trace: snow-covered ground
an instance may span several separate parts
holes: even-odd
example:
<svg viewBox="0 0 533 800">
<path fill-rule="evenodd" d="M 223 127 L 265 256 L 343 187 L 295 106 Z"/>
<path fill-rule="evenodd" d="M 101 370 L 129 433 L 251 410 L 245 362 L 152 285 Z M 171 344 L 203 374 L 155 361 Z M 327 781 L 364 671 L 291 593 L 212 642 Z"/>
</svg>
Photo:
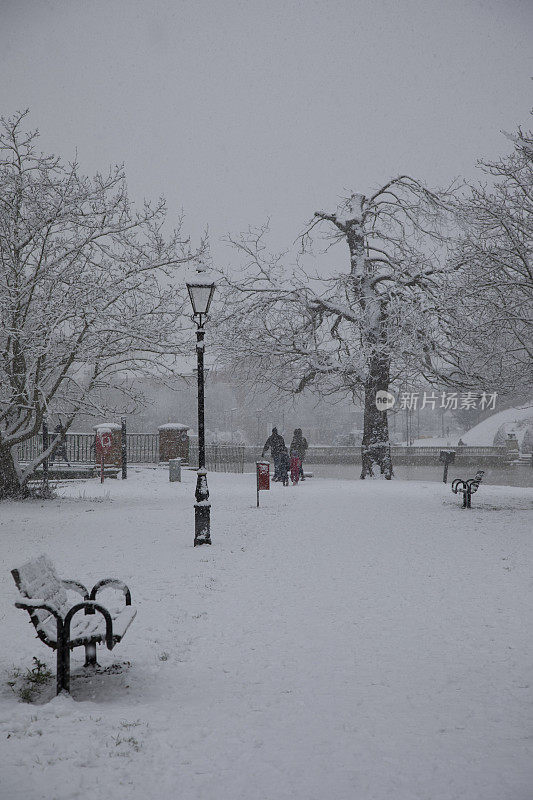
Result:
<svg viewBox="0 0 533 800">
<path fill-rule="evenodd" d="M 2 652 L 0 658 L 0 744 L 1 796 L 7 800 L 62 800 L 94 797 L 109 800 L 497 800 L 529 800 L 533 796 L 532 675 L 532 495 L 526 488 L 481 486 L 468 512 L 442 483 L 310 480 L 296 487 L 273 486 L 256 509 L 254 475 L 210 475 L 213 547 L 193 548 L 193 473 L 185 472 L 183 484 L 169 483 L 165 470 L 132 470 L 127 481 L 79 482 L 60 489 L 61 499 L 0 505 Z M 138 614 L 124 640 L 111 652 L 99 648 L 100 674 L 84 675 L 82 649 L 74 650 L 72 695 L 55 698 L 53 682 L 46 686 L 37 704 L 23 704 L 7 684 L 14 667 L 31 668 L 33 655 L 48 662 L 55 674 L 54 654 L 37 639 L 27 614 L 13 607 L 18 595 L 8 570 L 43 551 L 55 561 L 60 575 L 90 583 L 113 574 L 129 583 Z"/>
</svg>

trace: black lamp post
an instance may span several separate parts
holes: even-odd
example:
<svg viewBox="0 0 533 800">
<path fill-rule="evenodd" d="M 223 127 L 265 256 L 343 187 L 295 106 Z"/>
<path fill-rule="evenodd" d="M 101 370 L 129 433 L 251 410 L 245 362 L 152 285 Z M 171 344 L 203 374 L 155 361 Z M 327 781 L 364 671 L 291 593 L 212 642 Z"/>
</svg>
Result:
<svg viewBox="0 0 533 800">
<path fill-rule="evenodd" d="M 209 494 L 205 464 L 205 435 L 204 412 L 204 339 L 205 332 L 204 325 L 215 288 L 215 283 L 199 270 L 195 280 L 186 283 L 193 310 L 193 319 L 197 327 L 196 336 L 198 390 L 198 438 L 199 464 L 195 494 L 195 531 L 194 546 L 205 544 L 211 544 L 210 531 L 210 511 Z"/>
</svg>

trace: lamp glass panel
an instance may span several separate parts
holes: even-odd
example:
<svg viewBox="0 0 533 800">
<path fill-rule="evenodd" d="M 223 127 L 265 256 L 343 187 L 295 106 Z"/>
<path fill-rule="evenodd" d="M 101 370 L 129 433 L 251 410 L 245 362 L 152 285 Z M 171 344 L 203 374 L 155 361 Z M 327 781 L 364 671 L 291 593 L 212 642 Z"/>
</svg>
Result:
<svg viewBox="0 0 533 800">
<path fill-rule="evenodd" d="M 188 284 L 187 286 L 193 308 L 194 314 L 206 314 L 208 310 L 211 298 L 214 291 L 214 285 L 198 285 Z"/>
</svg>

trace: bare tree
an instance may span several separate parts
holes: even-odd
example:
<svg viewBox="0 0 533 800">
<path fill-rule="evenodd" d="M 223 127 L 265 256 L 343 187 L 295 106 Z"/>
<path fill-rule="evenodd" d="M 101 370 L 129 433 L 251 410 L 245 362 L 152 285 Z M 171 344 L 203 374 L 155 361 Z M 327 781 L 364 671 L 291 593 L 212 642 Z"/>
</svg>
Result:
<svg viewBox="0 0 533 800">
<path fill-rule="evenodd" d="M 379 403 L 378 392 L 387 392 L 391 384 L 420 372 L 424 365 L 431 372 L 441 333 L 438 322 L 438 296 L 443 277 L 452 267 L 447 259 L 447 242 L 443 226 L 448 214 L 449 194 L 432 192 L 409 176 L 398 176 L 370 196 L 351 194 L 334 213 L 317 211 L 301 237 L 301 252 L 290 270 L 287 266 L 288 253 L 269 254 L 265 243 L 266 227 L 228 239 L 243 258 L 240 274 L 226 275 L 227 289 L 222 359 L 249 371 L 250 376 L 283 392 L 316 391 L 322 395 L 341 392 L 364 398 L 364 431 L 362 449 L 362 478 L 373 474 L 374 464 L 390 480 L 392 471 L 386 410 Z M 316 229 L 324 230 L 331 243 L 343 242 L 348 248 L 348 268 L 328 275 L 314 273 L 309 255 Z"/>
<path fill-rule="evenodd" d="M 480 161 L 479 165 L 488 180 L 482 184 L 470 184 L 467 192 L 457 204 L 457 215 L 461 225 L 455 257 L 461 268 L 446 299 L 445 309 L 450 341 L 455 343 L 447 358 L 447 373 L 451 380 L 461 380 L 465 376 L 472 384 L 482 375 L 494 391 L 507 395 L 530 392 L 533 384 L 533 149 L 533 138 L 519 130 L 517 134 L 507 136 L 516 144 L 513 153 L 496 161 Z"/>
<path fill-rule="evenodd" d="M 180 234 L 181 223 L 166 237 L 163 231 L 166 216 L 164 200 L 135 209 L 128 198 L 124 174 L 120 166 L 90 179 L 79 174 L 77 162 L 65 164 L 59 158 L 38 152 L 38 131 L 24 131 L 26 112 L 1 120 L 0 149 L 0 497 L 24 494 L 26 481 L 51 448 L 22 469 L 17 459 L 17 446 L 38 432 L 45 414 L 52 409 L 61 411 L 66 429 L 80 410 L 86 412 L 98 406 L 98 395 L 113 385 L 131 397 L 137 373 L 161 374 L 172 370 L 180 324 L 183 296 L 176 284 L 177 266 L 198 256 Z"/>
</svg>

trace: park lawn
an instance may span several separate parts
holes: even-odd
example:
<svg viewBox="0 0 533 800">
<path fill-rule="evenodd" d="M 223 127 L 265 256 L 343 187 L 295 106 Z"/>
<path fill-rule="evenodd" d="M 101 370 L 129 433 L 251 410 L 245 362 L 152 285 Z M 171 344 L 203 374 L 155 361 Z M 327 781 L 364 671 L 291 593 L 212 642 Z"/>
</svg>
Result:
<svg viewBox="0 0 533 800">
<path fill-rule="evenodd" d="M 482 485 L 469 511 L 442 483 L 309 480 L 293 488 L 274 484 L 256 509 L 255 476 L 210 474 L 213 545 L 193 548 L 194 473 L 184 471 L 183 482 L 170 484 L 165 469 L 131 469 L 127 480 L 74 482 L 60 488 L 57 500 L 0 504 L 2 652 L 0 658 L 0 795 L 10 800 L 71 800 L 99 796 L 111 800 L 435 800 L 529 800 L 533 784 L 532 688 L 532 499 L 530 490 Z M 83 647 L 72 653 L 72 696 L 54 697 L 54 679 L 28 705 L 8 685 L 14 670 L 31 668 L 33 656 L 48 664 L 55 676 L 55 654 L 37 639 L 27 614 L 13 607 L 18 595 L 9 570 L 41 552 L 53 558 L 60 575 L 91 585 L 102 577 L 116 576 L 129 584 L 138 614 L 123 641 L 111 652 L 98 648 L 101 671 L 88 677 L 83 670 Z M 101 601 L 121 602 L 111 591 Z"/>
</svg>

